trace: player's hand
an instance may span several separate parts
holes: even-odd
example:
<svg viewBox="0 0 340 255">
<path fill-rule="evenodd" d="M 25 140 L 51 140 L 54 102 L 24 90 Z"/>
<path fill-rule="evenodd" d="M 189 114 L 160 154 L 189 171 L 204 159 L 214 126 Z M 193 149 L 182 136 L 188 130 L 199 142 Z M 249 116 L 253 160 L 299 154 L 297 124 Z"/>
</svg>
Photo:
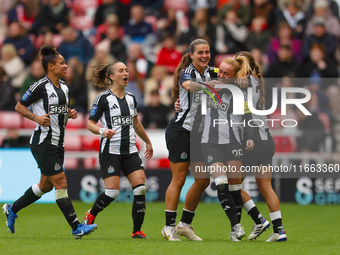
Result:
<svg viewBox="0 0 340 255">
<path fill-rule="evenodd" d="M 104 130 L 103 134 L 106 138 L 111 139 L 116 132 L 116 131 L 111 129 L 108 129 Z"/>
<path fill-rule="evenodd" d="M 254 148 L 255 144 L 253 140 L 247 140 L 246 145 L 246 146 L 245 150 L 250 151 Z"/>
<path fill-rule="evenodd" d="M 50 116 L 49 118 L 50 113 L 48 113 L 48 114 L 40 116 L 36 116 L 35 119 L 38 124 L 44 127 L 49 127 L 50 125 Z"/>
<path fill-rule="evenodd" d="M 71 109 L 69 108 L 68 110 L 69 118 L 74 119 L 78 118 L 77 117 L 77 111 L 75 109 Z"/>
<path fill-rule="evenodd" d="M 176 112 L 180 112 L 180 102 L 178 98 L 174 104 L 174 107 Z"/>
<path fill-rule="evenodd" d="M 144 155 L 146 159 L 150 159 L 153 155 L 153 150 L 152 145 L 151 143 L 147 143 L 146 146 L 146 150 L 144 154 Z"/>
<path fill-rule="evenodd" d="M 238 78 L 237 78 L 236 82 L 242 90 L 243 89 L 244 89 L 248 87 L 248 78 L 246 77 L 240 77 Z"/>
</svg>

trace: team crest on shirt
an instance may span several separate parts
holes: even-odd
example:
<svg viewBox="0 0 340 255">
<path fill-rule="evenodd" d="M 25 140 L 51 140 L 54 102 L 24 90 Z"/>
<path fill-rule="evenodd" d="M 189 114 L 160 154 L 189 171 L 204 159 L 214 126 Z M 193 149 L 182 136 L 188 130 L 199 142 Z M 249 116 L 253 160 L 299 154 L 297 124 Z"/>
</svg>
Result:
<svg viewBox="0 0 340 255">
<path fill-rule="evenodd" d="M 186 152 L 184 150 L 181 155 L 181 159 L 187 159 L 188 156 Z"/>
<path fill-rule="evenodd" d="M 110 166 L 108 169 L 108 173 L 112 173 L 116 171 L 115 170 L 113 166 Z"/>
<path fill-rule="evenodd" d="M 132 104 L 130 101 L 129 108 L 133 110 L 134 108 L 133 102 Z"/>
<path fill-rule="evenodd" d="M 213 158 L 210 154 L 207 158 L 207 162 L 209 163 L 213 161 Z"/>
<path fill-rule="evenodd" d="M 61 169 L 61 166 L 57 163 L 55 163 L 54 167 L 54 171 L 55 170 L 57 171 Z"/>
<path fill-rule="evenodd" d="M 32 92 L 30 90 L 26 90 L 25 94 L 22 96 L 22 100 L 25 101 L 32 95 Z"/>
<path fill-rule="evenodd" d="M 98 105 L 93 105 L 93 106 L 91 110 L 90 116 L 94 116 L 96 113 L 98 109 Z"/>
</svg>

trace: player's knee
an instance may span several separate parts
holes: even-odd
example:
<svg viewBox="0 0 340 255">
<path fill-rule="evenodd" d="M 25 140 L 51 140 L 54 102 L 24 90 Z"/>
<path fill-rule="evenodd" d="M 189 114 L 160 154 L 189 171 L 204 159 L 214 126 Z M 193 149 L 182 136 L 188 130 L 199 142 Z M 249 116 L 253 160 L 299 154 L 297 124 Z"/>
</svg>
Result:
<svg viewBox="0 0 340 255">
<path fill-rule="evenodd" d="M 146 188 L 144 184 L 140 184 L 133 188 L 133 194 L 134 196 L 141 195 L 145 195 L 146 193 Z"/>
<path fill-rule="evenodd" d="M 59 190 L 55 190 L 55 198 L 56 200 L 66 198 L 68 198 L 68 194 L 67 189 L 57 189 Z"/>
<path fill-rule="evenodd" d="M 221 175 L 217 177 L 216 176 L 215 181 L 214 179 L 217 189 L 222 190 L 224 190 L 225 186 L 228 184 L 228 180 L 227 176 Z"/>
<path fill-rule="evenodd" d="M 200 179 L 195 181 L 197 186 L 201 189 L 205 190 L 209 185 L 210 183 L 210 179 Z"/>
<path fill-rule="evenodd" d="M 119 190 L 113 189 L 105 189 L 105 195 L 108 195 L 106 196 L 113 198 L 111 199 L 115 199 L 117 198 L 119 194 Z"/>
</svg>

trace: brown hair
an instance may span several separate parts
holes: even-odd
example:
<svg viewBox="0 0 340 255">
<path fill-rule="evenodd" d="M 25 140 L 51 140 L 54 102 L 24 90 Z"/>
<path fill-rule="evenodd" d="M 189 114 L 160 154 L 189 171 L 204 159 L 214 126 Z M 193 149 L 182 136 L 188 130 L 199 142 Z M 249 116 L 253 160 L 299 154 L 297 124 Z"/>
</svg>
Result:
<svg viewBox="0 0 340 255">
<path fill-rule="evenodd" d="M 249 52 L 245 51 L 241 51 L 237 53 L 235 57 L 242 56 L 246 57 L 249 63 L 251 70 L 251 72 L 247 74 L 250 75 L 254 76 L 252 77 L 258 78 L 260 92 L 261 96 L 260 95 L 259 103 L 262 110 L 265 105 L 265 88 L 264 79 L 261 73 L 260 72 L 260 68 L 258 64 L 256 62 L 254 56 Z"/>
<path fill-rule="evenodd" d="M 98 87 L 108 87 L 112 85 L 114 83 L 113 82 L 110 77 L 110 75 L 114 73 L 114 65 L 118 63 L 122 63 L 119 61 L 113 63 L 105 65 L 101 65 L 91 66 L 92 70 L 92 72 L 89 77 L 88 80 L 92 82 L 93 84 L 94 85 Z"/>
<path fill-rule="evenodd" d="M 174 73 L 174 78 L 173 76 L 174 85 L 171 94 L 173 101 L 176 101 L 179 97 L 179 77 L 182 70 L 187 67 L 192 63 L 192 58 L 191 60 L 190 53 L 192 53 L 194 53 L 196 45 L 205 44 L 209 45 L 207 41 L 203 39 L 197 39 L 193 41 L 192 41 L 189 46 L 189 51 L 191 52 L 184 55 L 183 56 Z"/>
</svg>

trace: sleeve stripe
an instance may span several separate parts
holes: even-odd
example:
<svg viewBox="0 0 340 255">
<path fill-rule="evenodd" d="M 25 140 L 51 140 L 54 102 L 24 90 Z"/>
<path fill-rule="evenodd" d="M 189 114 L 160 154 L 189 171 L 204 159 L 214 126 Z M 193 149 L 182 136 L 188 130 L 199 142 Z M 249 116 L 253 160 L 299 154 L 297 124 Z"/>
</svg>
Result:
<svg viewBox="0 0 340 255">
<path fill-rule="evenodd" d="M 39 81 L 34 83 L 34 84 L 29 87 L 29 90 L 32 92 L 40 85 L 44 83 L 46 83 L 46 78 L 44 78 L 40 80 Z"/>
<path fill-rule="evenodd" d="M 94 105 L 98 105 L 99 102 L 101 97 L 104 95 L 108 94 L 110 92 L 106 91 L 101 93 L 96 97 L 96 98 L 93 103 Z"/>
</svg>

